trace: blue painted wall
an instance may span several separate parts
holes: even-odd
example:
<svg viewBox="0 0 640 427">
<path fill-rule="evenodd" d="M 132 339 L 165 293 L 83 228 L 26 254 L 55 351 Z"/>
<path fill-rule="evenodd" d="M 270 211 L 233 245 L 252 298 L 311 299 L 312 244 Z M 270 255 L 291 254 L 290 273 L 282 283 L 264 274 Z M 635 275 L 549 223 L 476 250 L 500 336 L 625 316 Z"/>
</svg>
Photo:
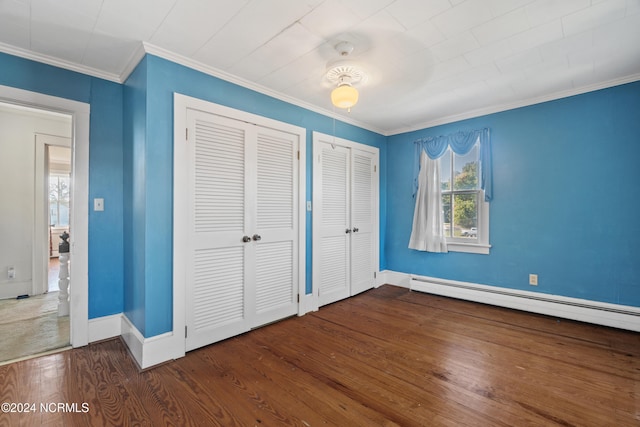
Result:
<svg viewBox="0 0 640 427">
<path fill-rule="evenodd" d="M 471 282 L 630 305 L 640 306 L 640 244 L 636 238 L 640 231 L 637 219 L 640 146 L 640 81 L 592 93 L 400 135 L 387 137 L 340 122 L 335 123 L 336 136 L 380 147 L 381 194 L 380 199 L 381 268 Z M 171 264 L 173 120 L 173 91 L 307 128 L 307 200 L 312 200 L 312 131 L 333 134 L 334 120 L 153 56 L 146 56 L 123 86 L 118 84 L 0 53 L 0 84 L 89 103 L 91 107 L 89 198 L 105 197 L 105 212 L 89 212 L 89 317 L 94 318 L 124 312 L 146 338 L 172 330 Z M 484 127 L 492 128 L 495 194 L 491 207 L 491 255 L 427 254 L 407 249 L 414 203 L 411 196 L 413 139 Z M 311 291 L 311 213 L 307 213 L 307 292 Z M 540 282 L 537 288 L 528 286 L 528 273 L 538 273 Z"/>
<path fill-rule="evenodd" d="M 389 138 L 387 171 L 388 199 L 386 252 L 387 268 L 391 270 L 490 285 L 634 306 L 640 306 L 640 186 L 640 81 L 613 88 L 395 136 Z M 459 253 L 433 254 L 409 250 L 407 246 L 410 235 L 414 201 L 411 194 L 413 150 L 413 141 L 419 137 L 434 136 L 484 127 L 491 128 L 493 149 L 494 198 L 490 210 L 490 256 Z M 528 286 L 528 273 L 538 273 L 539 287 Z"/>
<path fill-rule="evenodd" d="M 123 187 L 122 168 L 122 85 L 9 55 L 0 53 L 0 84 L 8 86 L 90 104 L 89 197 L 91 205 L 93 197 L 103 197 L 105 201 L 105 212 L 93 212 L 92 206 L 89 207 L 89 251 L 88 256 L 89 280 L 89 318 L 95 318 L 120 313 L 123 309 L 123 204 L 122 191 Z"/>
<path fill-rule="evenodd" d="M 144 266 L 143 277 L 137 276 L 135 264 L 125 269 L 125 307 L 128 317 L 146 338 L 172 330 L 172 232 L 173 130 L 173 93 L 176 92 L 302 127 L 307 128 L 307 201 L 312 199 L 311 187 L 312 177 L 311 160 L 312 132 L 333 133 L 333 120 L 321 115 L 154 56 L 148 54 L 125 84 L 125 121 L 146 109 L 146 118 L 133 118 L 134 123 L 125 125 L 125 158 L 132 157 L 136 161 L 136 155 L 128 152 L 140 142 L 130 129 L 144 121 L 145 136 L 144 141 L 144 164 L 136 167 L 144 168 L 144 172 L 131 174 L 131 181 L 125 177 L 125 186 L 143 186 L 144 206 L 137 206 L 127 192 L 125 199 L 125 211 L 132 213 L 126 219 L 132 223 L 131 233 L 135 234 L 136 218 L 144 218 L 144 235 L 126 244 L 127 257 L 141 253 L 140 261 Z M 336 136 L 380 147 L 381 171 L 385 170 L 386 138 L 381 135 L 336 121 Z M 311 292 L 311 217 L 308 213 L 306 235 L 307 263 L 307 292 Z M 381 172 L 381 207 L 386 205 L 386 176 Z M 141 84 L 145 87 L 137 98 L 127 95 Z M 385 223 L 385 212 L 384 207 L 381 211 L 381 224 Z M 131 166 L 127 160 L 125 173 Z M 129 316 L 130 311 L 141 314 Z M 384 239 L 384 228 L 380 234 Z M 380 263 L 384 266 L 384 256 Z"/>
<path fill-rule="evenodd" d="M 123 93 L 121 85 L 98 79 L 92 79 L 90 99 L 91 108 L 90 125 L 89 176 L 89 228 L 88 241 L 89 247 L 88 270 L 89 283 L 88 298 L 89 318 L 95 318 L 123 312 L 123 176 L 122 111 Z M 105 198 L 105 210 L 101 212 L 93 212 L 93 198 Z"/>
<path fill-rule="evenodd" d="M 145 254 L 146 216 L 147 212 L 145 196 L 146 146 L 147 131 L 146 127 L 147 103 L 147 61 L 143 59 L 129 77 L 124 87 L 123 105 L 124 117 L 124 130 L 123 134 L 124 146 L 123 162 L 124 190 L 123 194 L 124 206 L 124 290 L 123 302 L 125 315 L 138 329 L 142 334 L 146 331 L 145 302 Z"/>
</svg>

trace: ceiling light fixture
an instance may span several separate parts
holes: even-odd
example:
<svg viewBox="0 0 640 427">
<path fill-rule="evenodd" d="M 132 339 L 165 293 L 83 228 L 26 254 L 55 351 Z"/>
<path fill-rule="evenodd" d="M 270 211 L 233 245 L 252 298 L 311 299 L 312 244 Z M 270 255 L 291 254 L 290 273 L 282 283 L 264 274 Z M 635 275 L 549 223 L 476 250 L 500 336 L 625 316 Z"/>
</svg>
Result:
<svg viewBox="0 0 640 427">
<path fill-rule="evenodd" d="M 358 91 L 350 84 L 352 83 L 346 81 L 346 77 L 341 77 L 340 82 L 336 88 L 332 90 L 331 94 L 331 98 L 332 102 L 336 107 L 345 109 L 349 109 L 357 103 L 359 95 Z"/>
<path fill-rule="evenodd" d="M 329 63 L 326 78 L 333 84 L 338 86 L 331 91 L 331 100 L 334 106 L 349 110 L 358 102 L 359 95 L 358 90 L 352 85 L 364 81 L 365 74 L 361 67 L 355 62 L 346 58 L 353 50 L 353 45 L 348 42 L 340 42 L 335 47 L 336 51 L 340 54 L 341 59 Z"/>
</svg>

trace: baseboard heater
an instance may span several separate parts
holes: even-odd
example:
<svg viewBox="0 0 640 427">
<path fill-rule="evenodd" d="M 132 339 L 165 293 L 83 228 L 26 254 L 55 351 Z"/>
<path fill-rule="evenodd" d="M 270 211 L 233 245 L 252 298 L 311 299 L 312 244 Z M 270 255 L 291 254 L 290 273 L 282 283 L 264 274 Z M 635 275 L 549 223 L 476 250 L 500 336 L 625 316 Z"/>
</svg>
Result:
<svg viewBox="0 0 640 427">
<path fill-rule="evenodd" d="M 640 332 L 640 308 L 560 296 L 523 291 L 457 281 L 421 276 L 410 276 L 410 289 L 433 294 L 526 311 L 552 316 Z"/>
</svg>

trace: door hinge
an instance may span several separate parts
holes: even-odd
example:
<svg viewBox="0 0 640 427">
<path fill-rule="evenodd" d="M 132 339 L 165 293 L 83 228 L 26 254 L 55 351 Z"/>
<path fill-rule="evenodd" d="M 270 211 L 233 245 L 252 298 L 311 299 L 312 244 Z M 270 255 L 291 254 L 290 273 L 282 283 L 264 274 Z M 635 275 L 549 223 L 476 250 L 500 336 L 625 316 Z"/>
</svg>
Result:
<svg viewBox="0 0 640 427">
<path fill-rule="evenodd" d="M 185 131 L 185 140 L 188 141 L 188 128 L 186 128 Z"/>
<path fill-rule="evenodd" d="M 377 165 L 374 165 L 374 172 L 378 171 L 377 170 Z"/>
<path fill-rule="evenodd" d="M 300 294 L 297 294 L 297 303 L 300 303 Z"/>
<path fill-rule="evenodd" d="M 300 151 L 297 151 L 297 159 L 300 160 Z"/>
<path fill-rule="evenodd" d="M 375 272 L 373 273 L 374 279 L 377 278 L 377 272 Z"/>
<path fill-rule="evenodd" d="M 189 337 L 188 336 L 187 330 L 187 326 L 185 326 L 185 338 Z"/>
</svg>

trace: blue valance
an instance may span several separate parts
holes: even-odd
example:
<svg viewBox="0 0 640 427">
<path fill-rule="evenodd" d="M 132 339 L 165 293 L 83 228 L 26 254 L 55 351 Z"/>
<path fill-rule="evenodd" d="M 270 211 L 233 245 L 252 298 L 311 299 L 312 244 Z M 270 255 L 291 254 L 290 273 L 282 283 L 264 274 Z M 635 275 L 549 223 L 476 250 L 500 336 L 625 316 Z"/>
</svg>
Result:
<svg viewBox="0 0 640 427">
<path fill-rule="evenodd" d="M 414 195 L 417 190 L 418 184 L 418 177 L 420 161 L 420 154 L 423 149 L 431 159 L 436 159 L 442 156 L 446 151 L 448 147 L 451 147 L 452 151 L 459 155 L 466 155 L 479 140 L 480 146 L 480 186 L 485 194 L 485 201 L 492 201 L 492 158 L 491 153 L 490 130 L 486 128 L 467 132 L 461 131 L 448 135 L 433 137 L 427 137 L 414 141 L 416 148 L 416 153 L 414 165 Z"/>
</svg>

